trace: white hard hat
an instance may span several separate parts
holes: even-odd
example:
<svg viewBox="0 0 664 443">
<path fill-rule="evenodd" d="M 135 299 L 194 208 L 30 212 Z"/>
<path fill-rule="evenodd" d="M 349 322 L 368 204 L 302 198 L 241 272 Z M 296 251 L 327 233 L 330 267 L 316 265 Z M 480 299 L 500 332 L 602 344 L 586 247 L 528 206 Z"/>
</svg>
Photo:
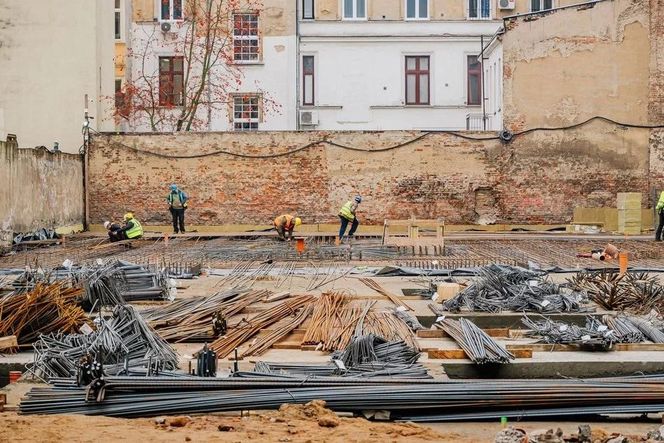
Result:
<svg viewBox="0 0 664 443">
<path fill-rule="evenodd" d="M 104 228 L 107 229 L 108 229 L 111 224 L 109 221 L 105 221 L 103 224 Z"/>
</svg>

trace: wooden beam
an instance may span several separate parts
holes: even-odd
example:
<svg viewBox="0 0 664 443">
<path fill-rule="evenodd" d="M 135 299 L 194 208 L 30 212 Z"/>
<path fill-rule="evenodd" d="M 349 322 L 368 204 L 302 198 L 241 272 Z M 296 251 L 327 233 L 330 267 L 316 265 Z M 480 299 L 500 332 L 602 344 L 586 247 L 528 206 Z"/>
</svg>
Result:
<svg viewBox="0 0 664 443">
<path fill-rule="evenodd" d="M 15 335 L 11 335 L 11 336 L 0 337 L 0 350 L 16 348 L 18 347 L 17 337 Z"/>
<path fill-rule="evenodd" d="M 464 350 L 460 349 L 431 349 L 427 351 L 428 358 L 433 359 L 466 359 L 468 358 Z M 523 349 L 509 351 L 518 359 L 528 358 L 532 358 L 532 350 Z"/>
</svg>

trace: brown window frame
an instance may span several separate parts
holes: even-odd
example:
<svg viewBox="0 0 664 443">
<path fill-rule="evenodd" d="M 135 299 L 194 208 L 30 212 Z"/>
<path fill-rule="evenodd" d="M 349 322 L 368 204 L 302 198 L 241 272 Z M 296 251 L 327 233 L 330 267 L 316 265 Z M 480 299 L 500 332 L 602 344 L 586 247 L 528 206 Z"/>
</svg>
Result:
<svg viewBox="0 0 664 443">
<path fill-rule="evenodd" d="M 315 106 L 315 56 L 311 55 L 303 55 L 302 58 L 302 106 Z M 309 103 L 306 99 L 307 96 L 306 91 L 306 79 L 309 75 L 311 78 L 311 94 Z M 311 70 L 309 73 L 305 68 L 305 58 L 311 58 Z"/>
<path fill-rule="evenodd" d="M 158 61 L 159 71 L 159 106 L 183 106 L 184 102 L 184 57 L 180 56 L 160 56 Z M 175 91 L 175 77 L 178 75 L 181 76 L 181 91 Z M 162 60 L 169 59 L 169 69 L 166 71 L 162 71 Z M 174 61 L 179 59 L 181 60 L 182 70 L 180 71 L 176 70 Z M 177 94 L 179 92 L 180 101 L 176 104 L 173 99 Z M 164 82 L 164 78 L 168 79 Z"/>
<path fill-rule="evenodd" d="M 431 92 L 430 88 L 431 82 L 431 63 L 430 56 L 405 56 L 405 78 L 404 76 L 405 84 L 405 105 L 430 105 L 431 101 Z M 408 75 L 415 75 L 415 101 L 409 101 L 408 92 Z M 420 82 L 423 75 L 427 75 L 427 101 L 425 102 L 421 101 L 420 96 Z M 415 69 L 408 70 L 408 63 L 409 59 L 416 59 L 416 65 Z M 425 70 L 420 69 L 420 59 L 427 59 L 427 69 Z"/>
<path fill-rule="evenodd" d="M 466 57 L 467 83 L 467 106 L 478 106 L 482 104 L 482 95 L 483 97 L 482 88 L 482 66 L 476 55 L 469 55 Z M 478 95 L 477 100 L 472 100 L 476 97 L 471 97 L 471 76 L 478 76 Z M 471 59 L 475 58 L 478 67 L 471 70 Z"/>
</svg>

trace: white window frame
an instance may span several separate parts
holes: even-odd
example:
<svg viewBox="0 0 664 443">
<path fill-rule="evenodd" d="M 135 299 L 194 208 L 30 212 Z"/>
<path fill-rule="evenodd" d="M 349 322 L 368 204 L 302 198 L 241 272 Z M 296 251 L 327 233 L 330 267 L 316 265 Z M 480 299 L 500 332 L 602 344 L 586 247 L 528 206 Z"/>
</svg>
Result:
<svg viewBox="0 0 664 443">
<path fill-rule="evenodd" d="M 426 0 L 427 2 L 427 13 L 426 17 L 420 17 L 420 12 L 419 8 L 420 2 L 419 0 L 411 0 L 415 2 L 415 17 L 408 17 L 408 4 L 410 0 L 404 0 L 404 16 L 405 20 L 410 21 L 421 21 L 430 19 L 430 0 Z"/>
<path fill-rule="evenodd" d="M 301 1 L 302 13 L 302 20 L 314 20 L 316 15 L 315 12 L 315 0 L 299 0 L 297 1 Z M 311 4 L 311 17 L 305 17 L 305 4 L 308 2 L 312 3 Z"/>
<path fill-rule="evenodd" d="M 256 11 L 248 11 L 244 12 L 236 12 L 232 14 L 233 26 L 235 26 L 235 15 L 256 15 L 256 25 L 257 33 L 254 35 L 235 35 L 235 30 L 233 27 L 233 51 L 234 51 L 236 41 L 256 41 L 256 57 L 251 59 L 235 59 L 235 53 L 233 52 L 233 63 L 240 64 L 253 64 L 260 63 L 262 55 L 261 46 L 260 19 L 260 14 Z"/>
<path fill-rule="evenodd" d="M 258 131 L 260 127 L 262 111 L 262 99 L 259 93 L 248 93 L 244 94 L 240 93 L 235 93 L 231 95 L 232 99 L 231 108 L 231 118 L 232 130 L 236 132 L 251 132 Z M 248 117 L 250 118 L 235 118 L 235 112 L 236 100 L 246 98 L 244 97 L 257 100 L 257 118 Z M 250 124 L 255 123 L 257 127 L 245 129 L 241 128 L 239 129 L 235 127 L 236 123 L 242 124 L 246 123 Z"/>
<path fill-rule="evenodd" d="M 536 12 L 547 11 L 555 8 L 555 0 L 551 0 L 551 8 L 549 9 L 543 9 L 542 6 L 545 0 L 536 0 L 539 2 L 540 8 L 536 10 L 535 11 L 532 7 L 532 0 L 528 0 L 530 12 Z"/>
<path fill-rule="evenodd" d="M 492 0 L 487 0 L 489 4 L 489 13 L 488 17 L 482 17 L 481 14 L 482 7 L 481 9 L 482 0 L 477 0 L 477 17 L 471 17 L 470 10 L 470 0 L 464 0 L 466 5 L 467 19 L 470 20 L 492 20 L 493 18 L 494 9 L 493 5 L 494 1 Z"/>
<path fill-rule="evenodd" d="M 346 4 L 345 0 L 341 0 L 342 19 L 348 21 L 364 21 L 368 20 L 368 4 L 369 0 L 351 0 L 353 5 L 353 13 L 351 17 L 346 17 L 346 9 L 345 11 Z M 365 17 L 357 17 L 357 3 L 360 1 L 364 1 L 364 5 Z"/>
<path fill-rule="evenodd" d="M 169 4 L 169 17 L 171 18 L 166 18 L 162 17 L 162 0 L 157 0 L 157 4 L 159 19 L 160 22 L 166 21 L 171 22 L 180 22 L 184 21 L 184 4 L 186 0 L 181 0 L 181 6 L 182 16 L 178 19 L 173 19 L 174 13 L 174 2 L 177 0 L 168 0 Z"/>
<path fill-rule="evenodd" d="M 317 85 L 318 63 L 318 58 L 316 53 L 302 53 L 301 56 L 301 76 L 302 80 L 301 85 L 301 97 L 300 102 L 302 107 L 309 108 L 315 107 L 317 102 Z M 305 104 L 305 100 L 306 90 L 305 84 L 304 61 L 304 57 L 313 57 L 313 64 L 312 87 L 312 103 Z"/>
</svg>

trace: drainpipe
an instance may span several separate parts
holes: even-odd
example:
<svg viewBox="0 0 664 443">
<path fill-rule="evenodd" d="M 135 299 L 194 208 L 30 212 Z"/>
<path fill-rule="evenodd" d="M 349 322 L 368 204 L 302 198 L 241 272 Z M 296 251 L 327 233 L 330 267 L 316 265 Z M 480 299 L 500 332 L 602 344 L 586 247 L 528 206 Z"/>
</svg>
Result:
<svg viewBox="0 0 664 443">
<path fill-rule="evenodd" d="M 300 13 L 300 0 L 296 0 L 296 16 L 295 29 L 296 47 L 295 49 L 296 53 L 296 89 L 295 87 L 296 93 L 296 101 L 295 112 L 296 130 L 300 130 L 299 116 L 300 104 L 300 62 L 301 64 L 300 55 L 300 35 L 299 31 Z"/>
</svg>

